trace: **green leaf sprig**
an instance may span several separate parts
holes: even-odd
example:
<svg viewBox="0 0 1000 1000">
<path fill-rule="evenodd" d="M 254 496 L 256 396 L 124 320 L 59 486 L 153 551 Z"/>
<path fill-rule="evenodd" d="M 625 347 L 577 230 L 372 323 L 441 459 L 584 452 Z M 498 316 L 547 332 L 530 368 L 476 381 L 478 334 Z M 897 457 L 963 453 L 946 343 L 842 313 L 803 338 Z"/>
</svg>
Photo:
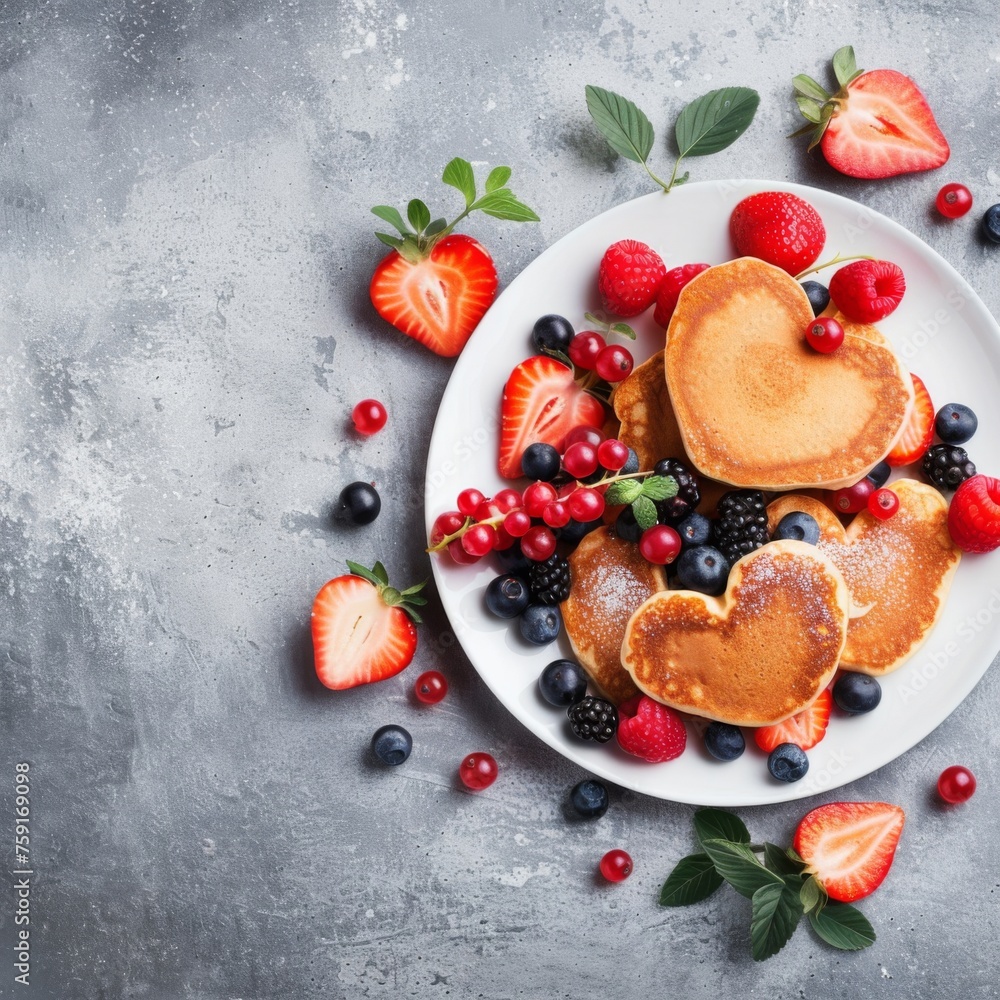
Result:
<svg viewBox="0 0 1000 1000">
<path fill-rule="evenodd" d="M 695 813 L 694 824 L 702 851 L 682 859 L 673 870 L 662 887 L 659 901 L 662 906 L 686 906 L 707 898 L 725 882 L 751 901 L 750 935 L 752 957 L 759 962 L 775 954 L 789 941 L 802 915 L 806 915 L 814 931 L 825 943 L 842 950 L 858 950 L 870 946 L 876 938 L 873 928 L 861 912 L 849 904 L 830 902 L 826 892 L 806 863 L 792 848 L 783 849 L 771 843 L 753 844 L 748 829 L 738 817 L 724 810 L 702 809 Z"/>
<path fill-rule="evenodd" d="M 539 221 L 538 215 L 516 197 L 507 185 L 512 171 L 508 166 L 495 166 L 487 176 L 484 194 L 478 195 L 473 167 L 469 161 L 456 157 L 447 164 L 441 178 L 444 183 L 458 190 L 465 200 L 465 209 L 450 223 L 443 218 L 432 219 L 430 210 L 421 199 L 413 199 L 408 202 L 406 222 L 396 208 L 384 205 L 375 206 L 371 210 L 376 216 L 397 230 L 398 236 L 382 232 L 375 234 L 382 242 L 396 250 L 410 262 L 415 263 L 427 256 L 438 242 L 453 231 L 456 225 L 474 211 L 480 211 L 494 218 L 517 222 Z"/>
<path fill-rule="evenodd" d="M 831 119 L 848 97 L 848 86 L 863 72 L 857 68 L 855 54 L 852 46 L 844 46 L 835 53 L 832 61 L 834 74 L 839 88 L 835 94 L 830 94 L 818 83 L 806 74 L 800 74 L 793 78 L 793 86 L 796 93 L 796 102 L 801 113 L 809 124 L 790 134 L 790 138 L 805 135 L 811 135 L 809 150 L 813 149 L 821 140 Z"/>
<path fill-rule="evenodd" d="M 677 495 L 679 487 L 677 481 L 671 476 L 663 476 L 652 474 L 643 479 L 633 478 L 621 478 L 609 485 L 605 494 L 605 501 L 608 506 L 630 505 L 637 523 L 643 531 L 657 523 L 657 510 L 654 502 L 669 499 Z"/>
<path fill-rule="evenodd" d="M 417 624 L 422 624 L 422 619 L 416 608 L 427 604 L 427 599 L 420 593 L 426 585 L 426 581 L 401 590 L 396 589 L 390 585 L 388 573 L 381 561 L 376 561 L 372 570 L 348 559 L 347 565 L 352 575 L 361 577 L 376 587 L 384 603 L 391 607 L 398 607 L 403 611 Z"/>
<path fill-rule="evenodd" d="M 650 169 L 648 161 L 654 142 L 654 130 L 648 118 L 633 102 L 618 94 L 593 85 L 587 85 L 585 91 L 588 110 L 595 123 L 610 145 L 619 155 L 641 164 L 652 179 L 666 192 L 688 180 L 689 172 L 678 177 L 678 168 L 685 157 L 708 155 L 725 149 L 739 138 L 752 122 L 760 100 L 759 94 L 753 89 L 744 87 L 728 87 L 714 90 L 699 97 L 683 108 L 675 124 L 675 135 L 678 152 L 669 180 L 665 182 Z"/>
</svg>

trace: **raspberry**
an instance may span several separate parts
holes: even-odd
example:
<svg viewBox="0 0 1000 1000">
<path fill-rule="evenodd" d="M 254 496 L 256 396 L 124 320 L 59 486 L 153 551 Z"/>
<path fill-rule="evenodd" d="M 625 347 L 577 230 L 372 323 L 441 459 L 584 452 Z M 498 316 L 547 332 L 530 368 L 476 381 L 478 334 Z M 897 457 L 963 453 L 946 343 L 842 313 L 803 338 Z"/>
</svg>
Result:
<svg viewBox="0 0 1000 1000">
<path fill-rule="evenodd" d="M 980 553 L 992 551 L 1000 547 L 1000 480 L 979 473 L 961 484 L 956 491 L 949 508 L 948 525 L 952 539 L 963 551 Z"/>
<path fill-rule="evenodd" d="M 681 292 L 686 285 L 695 277 L 711 265 L 698 263 L 689 264 L 674 268 L 667 272 L 657 293 L 654 312 L 654 322 L 664 328 L 668 326 Z"/>
<path fill-rule="evenodd" d="M 830 294 L 838 309 L 850 320 L 863 323 L 872 323 L 882 320 L 896 309 L 904 295 L 906 286 L 903 272 L 896 264 L 882 260 L 859 260 L 845 266 L 835 273 L 829 287 Z"/>
<path fill-rule="evenodd" d="M 653 303 L 666 272 L 663 262 L 659 255 L 645 244 L 634 240 L 622 240 L 610 246 L 603 256 L 599 269 L 598 287 L 605 308 L 614 315 L 626 318 L 637 316 L 644 311 Z"/>
<path fill-rule="evenodd" d="M 687 735 L 685 725 L 679 713 L 643 695 L 631 699 L 620 706 L 617 738 L 622 749 L 631 754 L 652 763 L 665 762 L 676 758 L 685 750 Z"/>
<path fill-rule="evenodd" d="M 796 275 L 816 262 L 825 244 L 826 234 L 822 220 L 814 208 L 798 196 L 785 192 L 762 192 L 745 198 L 734 208 L 730 221 L 730 233 L 739 255 L 756 257 L 781 268 L 792 275 Z"/>
</svg>

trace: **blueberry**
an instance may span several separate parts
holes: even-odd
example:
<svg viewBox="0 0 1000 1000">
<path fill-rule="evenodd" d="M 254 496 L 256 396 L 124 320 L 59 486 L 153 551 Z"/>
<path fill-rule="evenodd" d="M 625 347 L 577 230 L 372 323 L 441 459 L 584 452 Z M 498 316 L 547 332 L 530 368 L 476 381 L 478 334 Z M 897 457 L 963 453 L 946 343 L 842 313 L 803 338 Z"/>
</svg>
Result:
<svg viewBox="0 0 1000 1000">
<path fill-rule="evenodd" d="M 545 645 L 555 640 L 559 634 L 562 622 L 560 610 L 557 605 L 529 604 L 523 613 L 520 620 L 520 628 L 523 638 L 530 643 L 537 645 Z"/>
<path fill-rule="evenodd" d="M 828 288 L 819 282 L 812 280 L 808 280 L 801 283 L 804 290 L 811 304 L 814 316 L 818 316 L 828 307 L 830 300 L 830 294 Z"/>
<path fill-rule="evenodd" d="M 625 507 L 619 514 L 614 525 L 614 531 L 617 536 L 623 540 L 637 543 L 642 535 L 642 530 L 639 526 L 636 520 L 631 507 Z"/>
<path fill-rule="evenodd" d="M 363 525 L 371 523 L 378 517 L 381 507 L 381 501 L 378 493 L 370 483 L 360 482 L 351 483 L 344 487 L 339 496 L 339 502 L 334 514 L 336 520 L 356 525 Z"/>
<path fill-rule="evenodd" d="M 887 481 L 891 472 L 891 467 L 887 462 L 882 461 L 869 472 L 866 478 L 870 480 L 876 488 L 881 488 Z"/>
<path fill-rule="evenodd" d="M 935 417 L 935 430 L 941 441 L 948 444 L 961 445 L 970 440 L 976 432 L 978 425 L 978 420 L 975 414 L 968 406 L 958 403 L 950 403 L 940 409 Z"/>
<path fill-rule="evenodd" d="M 575 334 L 572 324 L 565 318 L 556 314 L 548 314 L 539 318 L 534 324 L 532 332 L 532 338 L 535 348 L 540 351 L 558 351 L 562 353 L 568 353 L 569 345 Z"/>
<path fill-rule="evenodd" d="M 745 738 L 739 727 L 719 722 L 712 722 L 705 731 L 704 738 L 706 750 L 714 757 L 719 760 L 728 762 L 736 759 L 743 754 L 746 746 Z"/>
<path fill-rule="evenodd" d="M 527 579 L 532 563 L 523 553 L 519 541 L 510 547 L 502 550 L 496 550 L 495 554 L 501 567 L 505 573 L 522 577 Z"/>
<path fill-rule="evenodd" d="M 844 672 L 833 687 L 833 698 L 840 709 L 849 714 L 855 715 L 867 713 L 876 708 L 881 700 L 882 690 L 877 679 L 865 674 L 853 672 Z"/>
<path fill-rule="evenodd" d="M 692 512 L 677 525 L 676 529 L 681 539 L 683 549 L 706 545 L 711 537 L 711 521 L 706 517 L 696 512 Z"/>
<path fill-rule="evenodd" d="M 607 787 L 600 782 L 592 779 L 587 779 L 574 786 L 570 794 L 570 801 L 575 811 L 583 818 L 599 818 L 607 811 L 609 804 L 609 795 Z"/>
<path fill-rule="evenodd" d="M 982 220 L 982 230 L 985 237 L 993 243 L 1000 243 L 1000 204 L 996 204 L 987 209 Z"/>
<path fill-rule="evenodd" d="M 625 465 L 619 472 L 620 475 L 630 475 L 640 471 L 640 466 L 639 457 L 633 448 L 628 448 L 628 458 Z"/>
<path fill-rule="evenodd" d="M 524 475 L 529 479 L 548 482 L 555 478 L 560 469 L 560 456 L 557 450 L 552 445 L 541 442 L 537 442 L 528 446 L 522 454 L 521 464 Z"/>
<path fill-rule="evenodd" d="M 550 704 L 564 709 L 585 697 L 588 681 L 587 676 L 583 669 L 573 661 L 565 659 L 556 659 L 546 666 L 539 677 L 539 690 L 543 698 Z"/>
<path fill-rule="evenodd" d="M 372 737 L 371 746 L 373 752 L 380 762 L 389 766 L 396 766 L 403 763 L 410 755 L 412 748 L 412 737 L 406 729 L 397 725 L 385 725 L 378 729 Z"/>
<path fill-rule="evenodd" d="M 677 562 L 679 582 L 684 589 L 692 590 L 711 595 L 720 595 L 725 591 L 730 568 L 729 564 L 724 555 L 715 548 L 707 545 L 700 545 L 683 550 Z"/>
<path fill-rule="evenodd" d="M 555 534 L 558 540 L 571 544 L 576 544 L 584 537 L 591 532 L 603 526 L 603 520 L 599 519 L 588 522 L 580 522 L 571 519 L 569 523 L 563 527 L 555 530 Z"/>
<path fill-rule="evenodd" d="M 485 600 L 488 610 L 497 617 L 507 619 L 515 618 L 522 613 L 529 604 L 530 592 L 526 581 L 518 575 L 507 574 L 496 577 L 486 588 Z"/>
<path fill-rule="evenodd" d="M 801 511 L 793 511 L 781 518 L 772 537 L 776 540 L 786 539 L 803 541 L 812 545 L 818 544 L 820 536 L 820 529 L 817 521 L 810 515 Z"/>
<path fill-rule="evenodd" d="M 768 758 L 768 769 L 771 775 L 779 781 L 792 782 L 799 780 L 807 773 L 809 765 L 805 752 L 798 746 L 792 743 L 784 743 L 777 746 L 770 754 Z"/>
</svg>

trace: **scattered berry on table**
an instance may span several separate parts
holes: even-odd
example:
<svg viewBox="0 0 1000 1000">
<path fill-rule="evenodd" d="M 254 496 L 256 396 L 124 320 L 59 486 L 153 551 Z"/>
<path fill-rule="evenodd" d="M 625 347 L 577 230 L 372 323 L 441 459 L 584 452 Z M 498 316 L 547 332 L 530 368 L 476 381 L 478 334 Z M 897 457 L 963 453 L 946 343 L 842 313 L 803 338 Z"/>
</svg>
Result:
<svg viewBox="0 0 1000 1000">
<path fill-rule="evenodd" d="M 536 349 L 541 352 L 552 351 L 567 353 L 570 343 L 575 335 L 574 326 L 565 318 L 556 314 L 547 314 L 537 319 L 532 330 L 532 341 Z"/>
<path fill-rule="evenodd" d="M 820 353 L 831 353 L 839 348 L 843 342 L 845 334 L 843 326 L 834 317 L 820 317 L 813 320 L 806 329 L 805 338 L 808 344 L 816 351 Z"/>
<path fill-rule="evenodd" d="M 838 513 L 845 514 L 857 513 L 867 508 L 869 499 L 875 491 L 875 487 L 871 480 L 866 477 L 853 485 L 834 491 L 831 495 L 831 501 L 834 508 Z"/>
<path fill-rule="evenodd" d="M 938 410 L 935 419 L 935 431 L 942 442 L 955 445 L 965 444 L 974 436 L 978 427 L 978 418 L 972 409 L 962 403 L 949 403 Z"/>
<path fill-rule="evenodd" d="M 985 237 L 992 243 L 1000 243 L 1000 204 L 996 204 L 987 209 L 983 216 L 981 224 L 982 231 Z"/>
<path fill-rule="evenodd" d="M 624 751 L 651 763 L 659 763 L 672 760 L 681 755 L 686 747 L 687 735 L 686 728 L 682 718 L 676 711 L 643 695 L 630 699 L 620 706 L 617 733 L 618 743 Z"/>
<path fill-rule="evenodd" d="M 822 691 L 812 704 L 789 718 L 777 724 L 757 728 L 754 732 L 754 738 L 758 747 L 764 751 L 770 753 L 780 746 L 792 744 L 802 751 L 810 749 L 821 741 L 827 732 L 833 703 L 831 692 L 827 689 Z"/>
<path fill-rule="evenodd" d="M 458 771 L 460 779 L 467 788 L 473 791 L 480 791 L 492 785 L 498 776 L 498 766 L 494 757 L 488 753 L 482 752 L 476 752 L 467 755 L 462 761 Z"/>
<path fill-rule="evenodd" d="M 677 578 L 682 588 L 714 596 L 721 595 L 725 590 L 731 565 L 721 551 L 711 546 L 702 545 L 688 548 L 682 552 L 677 562 Z"/>
<path fill-rule="evenodd" d="M 545 701 L 557 707 L 565 708 L 581 700 L 586 694 L 588 679 L 584 670 L 576 662 L 566 659 L 558 659 L 549 663 L 542 671 L 539 677 L 539 691 Z"/>
<path fill-rule="evenodd" d="M 606 743 L 614 737 L 618 724 L 618 712 L 614 705 L 604 699 L 592 696 L 587 696 L 569 707 L 567 714 L 573 733 L 579 738 L 585 740 L 593 740 L 599 743 Z"/>
<path fill-rule="evenodd" d="M 561 614 L 557 606 L 540 604 L 529 604 L 520 617 L 520 629 L 522 637 L 528 642 L 537 645 L 546 645 L 552 642 L 558 637 L 562 623 Z"/>
<path fill-rule="evenodd" d="M 583 331 L 575 336 L 570 343 L 567 353 L 570 358 L 577 367 L 586 371 L 594 370 L 598 357 L 606 346 L 605 338 L 599 333 L 595 331 Z"/>
<path fill-rule="evenodd" d="M 757 549 L 768 541 L 768 523 L 765 498 L 760 490 L 745 489 L 729 491 L 720 498 L 717 509 L 719 515 L 713 526 L 713 544 L 726 558 L 730 566 L 743 556 Z"/>
<path fill-rule="evenodd" d="M 503 575 L 497 577 L 487 586 L 485 594 L 485 602 L 488 609 L 494 616 L 505 619 L 513 619 L 522 613 L 530 602 L 530 593 L 528 585 L 522 577 L 514 575 Z"/>
<path fill-rule="evenodd" d="M 867 509 L 877 520 L 887 520 L 896 514 L 900 505 L 899 497 L 893 490 L 884 487 L 874 490 L 867 500 Z"/>
<path fill-rule="evenodd" d="M 800 283 L 808 298 L 814 314 L 817 318 L 828 306 L 830 301 L 830 294 L 828 288 L 820 282 L 813 280 L 807 280 Z"/>
<path fill-rule="evenodd" d="M 623 540 L 637 543 L 641 538 L 643 530 L 639 525 L 630 506 L 625 506 L 615 520 L 614 531 L 617 536 Z"/>
<path fill-rule="evenodd" d="M 892 468 L 908 465 L 921 459 L 933 440 L 935 425 L 935 411 L 931 398 L 924 382 L 916 375 L 911 372 L 915 401 L 901 436 L 885 460 Z"/>
<path fill-rule="evenodd" d="M 609 806 L 609 795 L 607 787 L 602 783 L 593 779 L 585 779 L 574 786 L 570 794 L 570 803 L 577 814 L 586 819 L 599 818 L 605 814 Z"/>
<path fill-rule="evenodd" d="M 579 441 L 570 445 L 566 450 L 563 456 L 563 467 L 567 474 L 578 480 L 584 479 L 596 471 L 598 467 L 598 455 L 596 446 L 586 442 Z"/>
<path fill-rule="evenodd" d="M 895 310 L 904 296 L 906 285 L 902 270 L 894 263 L 883 260 L 858 260 L 844 266 L 834 274 L 829 287 L 831 297 L 841 312 L 850 320 L 861 323 L 875 323 L 885 318 Z"/>
<path fill-rule="evenodd" d="M 976 474 L 976 468 L 963 447 L 949 444 L 938 444 L 931 447 L 925 454 L 922 465 L 922 471 L 935 485 L 944 490 L 954 490 L 963 482 Z"/>
<path fill-rule="evenodd" d="M 534 562 L 529 571 L 529 585 L 533 602 L 549 605 L 554 605 L 566 600 L 570 593 L 571 577 L 569 562 L 562 556 L 555 553 L 543 561 Z"/>
<path fill-rule="evenodd" d="M 598 460 L 601 467 L 609 472 L 617 472 L 623 468 L 629 459 L 629 448 L 619 440 L 612 437 L 598 444 Z"/>
<path fill-rule="evenodd" d="M 674 478 L 679 490 L 673 498 L 655 502 L 659 519 L 671 522 L 684 518 L 697 507 L 701 499 L 697 478 L 688 464 L 676 458 L 666 458 L 655 462 L 654 475 Z"/>
<path fill-rule="evenodd" d="M 676 529 L 684 549 L 708 544 L 711 537 L 712 527 L 711 520 L 695 511 L 690 513 L 677 524 Z"/>
<path fill-rule="evenodd" d="M 355 525 L 365 525 L 374 521 L 379 515 L 381 508 L 381 502 L 379 494 L 372 484 L 364 482 L 353 482 L 344 487 L 340 493 L 337 507 L 335 511 L 335 520 Z"/>
<path fill-rule="evenodd" d="M 660 256 L 646 244 L 635 240 L 627 239 L 616 242 L 607 249 L 599 265 L 598 280 L 598 289 L 605 309 L 617 316 L 625 318 L 637 316 L 648 308 L 653 302 L 666 273 L 666 269 Z"/>
<path fill-rule="evenodd" d="M 371 742 L 371 749 L 378 760 L 382 763 L 389 766 L 397 766 L 406 761 L 412 751 L 412 737 L 406 729 L 398 725 L 386 725 L 379 728 L 373 735 Z"/>
<path fill-rule="evenodd" d="M 953 765 L 945 769 L 938 778 L 937 787 L 939 794 L 944 801 L 950 804 L 958 804 L 969 800 L 975 792 L 977 785 L 974 775 L 968 768 L 960 765 Z"/>
<path fill-rule="evenodd" d="M 935 201 L 936 208 L 941 215 L 949 219 L 956 219 L 968 213 L 972 207 L 973 199 L 971 192 L 965 185 L 958 183 L 950 183 L 943 186 L 937 194 Z"/>
<path fill-rule="evenodd" d="M 424 704 L 437 704 L 447 695 L 448 687 L 447 681 L 443 674 L 435 670 L 429 670 L 419 675 L 415 683 L 414 692 L 417 699 Z"/>
<path fill-rule="evenodd" d="M 541 562 L 547 559 L 555 552 L 556 544 L 556 539 L 551 529 L 542 525 L 536 525 L 529 529 L 521 540 L 521 551 L 532 563 Z"/>
<path fill-rule="evenodd" d="M 614 849 L 605 854 L 601 859 L 599 867 L 602 875 L 609 882 L 616 883 L 624 881 L 633 872 L 633 863 L 631 858 L 624 850 Z"/>
<path fill-rule="evenodd" d="M 837 706 L 843 711 L 852 715 L 865 714 L 875 709 L 880 702 L 882 694 L 881 686 L 877 679 L 871 676 L 856 672 L 843 672 L 833 686 L 833 698 Z"/>
<path fill-rule="evenodd" d="M 699 274 L 708 269 L 708 264 L 697 263 L 679 266 L 667 271 L 661 284 L 655 300 L 654 322 L 665 329 L 669 324 L 681 292 L 690 281 Z"/>
<path fill-rule="evenodd" d="M 792 511 L 782 517 L 775 529 L 772 540 L 798 540 L 814 545 L 818 544 L 820 537 L 820 529 L 818 523 L 814 517 L 802 511 Z"/>
<path fill-rule="evenodd" d="M 556 448 L 547 443 L 537 442 L 527 447 L 521 457 L 522 472 L 527 478 L 538 481 L 549 482 L 558 475 L 561 465 L 560 455 Z"/>
<path fill-rule="evenodd" d="M 966 552 L 983 553 L 1000 548 L 1000 479 L 977 474 L 960 485 L 953 496 L 948 513 L 948 528 L 953 541 Z"/>
<path fill-rule="evenodd" d="M 826 241 L 826 232 L 821 218 L 814 208 L 797 195 L 786 192 L 772 191 L 751 195 L 737 204 L 730 218 L 730 232 L 738 255 L 756 257 L 795 275 L 808 268 L 817 261 Z"/>
<path fill-rule="evenodd" d="M 608 382 L 613 384 L 623 381 L 632 371 L 634 364 L 634 360 L 630 351 L 620 344 L 613 344 L 605 347 L 597 357 L 594 368 L 598 376 Z"/>
<path fill-rule="evenodd" d="M 728 762 L 739 758 L 745 751 L 746 742 L 742 730 L 736 726 L 716 721 L 709 724 L 704 733 L 705 748 L 711 756 L 721 761 Z"/>
<path fill-rule="evenodd" d="M 775 748 L 769 755 L 767 763 L 769 772 L 775 779 L 786 782 L 794 782 L 800 780 L 807 773 L 809 764 L 806 753 L 797 745 L 790 743 L 784 743 Z"/>
<path fill-rule="evenodd" d="M 375 434 L 383 428 L 387 421 L 387 411 L 382 403 L 374 399 L 364 399 L 355 405 L 352 411 L 352 419 L 356 429 L 359 433 L 366 436 Z"/>
<path fill-rule="evenodd" d="M 877 488 L 884 486 L 888 479 L 891 473 L 891 467 L 888 462 L 882 461 L 877 465 L 868 473 L 867 477 L 873 484 Z"/>
<path fill-rule="evenodd" d="M 656 524 L 644 531 L 641 536 L 639 542 L 640 553 L 649 562 L 656 565 L 666 565 L 673 562 L 681 551 L 682 545 L 680 536 L 676 530 L 669 526 Z"/>
</svg>

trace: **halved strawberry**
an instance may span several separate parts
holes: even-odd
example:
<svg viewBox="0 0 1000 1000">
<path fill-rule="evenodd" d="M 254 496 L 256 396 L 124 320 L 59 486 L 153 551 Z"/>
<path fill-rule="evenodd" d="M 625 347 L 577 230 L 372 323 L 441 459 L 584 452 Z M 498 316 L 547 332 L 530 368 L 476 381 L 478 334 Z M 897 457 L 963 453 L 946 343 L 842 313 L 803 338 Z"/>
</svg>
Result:
<svg viewBox="0 0 1000 1000">
<path fill-rule="evenodd" d="M 371 571 L 348 560 L 351 573 L 328 581 L 315 597 L 311 615 L 315 668 L 320 681 L 328 688 L 339 690 L 385 679 L 398 673 L 412 661 L 418 639 L 414 623 L 422 621 L 412 606 L 425 604 L 427 600 L 418 593 L 425 584 L 419 584 L 401 592 L 389 586 L 387 572 L 379 561 Z"/>
<path fill-rule="evenodd" d="M 915 395 L 914 405 L 902 434 L 898 441 L 885 459 L 890 466 L 897 467 L 908 465 L 920 460 L 931 444 L 934 434 L 935 409 L 925 385 L 919 377 L 911 373 Z"/>
<path fill-rule="evenodd" d="M 832 899 L 844 902 L 852 902 L 870 894 L 882 883 L 890 868 L 905 821 L 905 813 L 899 806 L 881 802 L 835 802 L 814 809 L 801 820 L 795 834 L 793 846 L 814 872 L 817 879 Z"/>
<path fill-rule="evenodd" d="M 770 753 L 778 746 L 784 743 L 792 743 L 804 750 L 812 748 L 822 740 L 827 730 L 833 702 L 832 695 L 829 689 L 825 689 L 809 707 L 778 724 L 757 728 L 754 733 L 755 742 L 763 751 Z"/>
<path fill-rule="evenodd" d="M 848 45 L 834 54 L 833 65 L 840 89 L 832 96 L 808 76 L 800 75 L 793 80 L 800 110 L 811 124 L 794 134 L 813 134 L 809 149 L 819 144 L 828 163 L 839 171 L 850 176 L 873 179 L 941 167 L 950 157 L 949 144 L 940 129 L 923 94 L 912 80 L 898 71 L 885 69 L 861 72 L 856 67 L 853 49 Z"/>
<path fill-rule="evenodd" d="M 498 469 L 503 478 L 517 478 L 522 475 L 521 456 L 528 446 L 537 442 L 546 442 L 562 452 L 566 435 L 576 426 L 585 425 L 601 428 L 605 420 L 604 404 L 576 384 L 572 370 L 553 357 L 539 355 L 527 359 L 516 366 L 505 385 L 501 405 L 501 421 Z"/>
<path fill-rule="evenodd" d="M 489 254 L 475 239 L 456 233 L 435 244 L 427 257 L 412 262 L 394 249 L 377 266 L 370 285 L 370 297 L 378 313 L 396 328 L 443 356 L 450 357 L 458 355 L 473 331 L 493 301 L 498 283 L 497 272 Z"/>
</svg>

